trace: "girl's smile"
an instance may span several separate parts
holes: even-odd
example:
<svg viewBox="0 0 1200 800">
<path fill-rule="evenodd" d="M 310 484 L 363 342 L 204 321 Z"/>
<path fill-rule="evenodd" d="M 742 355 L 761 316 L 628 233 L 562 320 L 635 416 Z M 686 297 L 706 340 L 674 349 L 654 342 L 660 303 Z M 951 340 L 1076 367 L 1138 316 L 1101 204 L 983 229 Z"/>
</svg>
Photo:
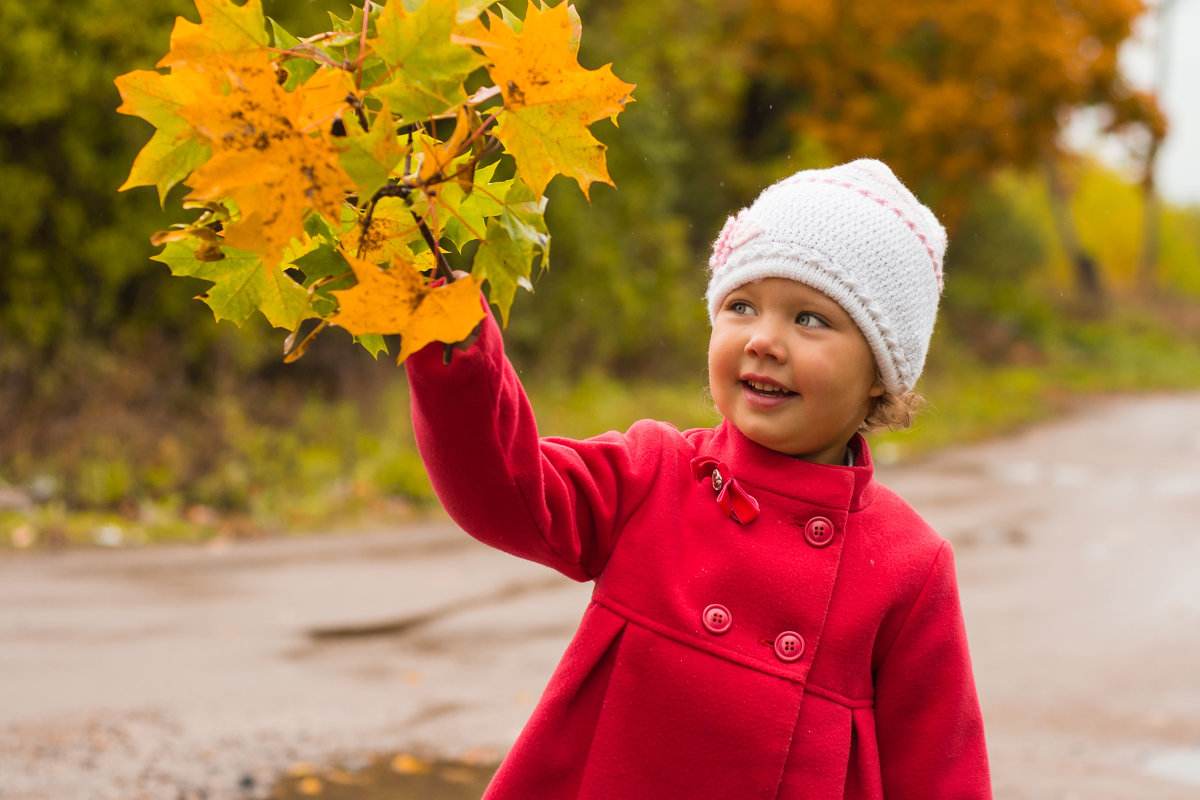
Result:
<svg viewBox="0 0 1200 800">
<path fill-rule="evenodd" d="M 782 386 L 768 378 L 751 374 L 743 377 L 742 381 L 747 402 L 753 405 L 758 405 L 765 408 L 774 407 L 784 402 L 789 398 L 796 397 L 796 393 Z"/>
<path fill-rule="evenodd" d="M 719 412 L 749 438 L 772 449 L 819 463 L 844 464 L 846 446 L 868 412 L 871 398 L 883 394 L 883 384 L 877 377 L 874 358 L 862 334 L 844 310 L 834 300 L 804 284 L 785 278 L 769 278 L 739 286 L 725 298 L 715 318 L 709 349 L 710 388 Z"/>
</svg>

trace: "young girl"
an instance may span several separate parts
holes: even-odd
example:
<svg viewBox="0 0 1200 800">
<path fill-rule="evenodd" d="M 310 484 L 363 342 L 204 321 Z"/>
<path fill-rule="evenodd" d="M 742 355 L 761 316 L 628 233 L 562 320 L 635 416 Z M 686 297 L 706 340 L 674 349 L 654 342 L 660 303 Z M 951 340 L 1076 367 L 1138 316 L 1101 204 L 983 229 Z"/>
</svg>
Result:
<svg viewBox="0 0 1200 800">
<path fill-rule="evenodd" d="M 683 431 L 654 420 L 582 441 L 538 437 L 533 415 L 490 316 L 475 340 L 445 366 L 440 345 L 428 348 L 407 361 L 418 443 L 436 491 L 453 519 L 479 540 L 596 585 L 591 602 L 544 695 L 485 796 L 493 800 L 590 800 L 914 798 L 990 798 L 987 758 L 950 548 L 904 501 L 874 481 L 870 451 L 859 432 L 905 412 L 904 399 L 922 370 L 941 292 L 945 233 L 934 217 L 881 162 L 862 160 L 831 169 L 801 172 L 766 189 L 753 205 L 729 220 L 714 247 L 707 298 L 712 324 L 708 367 L 712 395 L 724 421 L 715 428 Z"/>
</svg>

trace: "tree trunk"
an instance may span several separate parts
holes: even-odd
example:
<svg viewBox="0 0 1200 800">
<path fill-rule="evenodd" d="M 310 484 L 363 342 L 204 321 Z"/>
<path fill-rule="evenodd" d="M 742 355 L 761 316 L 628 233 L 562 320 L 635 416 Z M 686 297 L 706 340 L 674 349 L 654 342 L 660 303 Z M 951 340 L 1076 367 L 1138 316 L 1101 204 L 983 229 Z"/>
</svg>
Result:
<svg viewBox="0 0 1200 800">
<path fill-rule="evenodd" d="M 1157 137 L 1151 144 L 1146 159 L 1142 184 L 1142 209 L 1143 213 L 1138 268 L 1138 280 L 1141 291 L 1147 297 L 1153 294 L 1157 287 L 1160 234 L 1161 201 L 1156 188 L 1154 174 L 1159 143 Z"/>
<path fill-rule="evenodd" d="M 1142 235 L 1139 253 L 1138 274 L 1139 287 L 1147 297 L 1157 289 L 1161 223 L 1161 201 L 1155 184 L 1155 173 L 1159 151 L 1162 141 L 1160 133 L 1151 132 L 1151 141 L 1145 157 L 1142 185 L 1143 205 Z M 1176 0 L 1160 0 L 1154 10 L 1155 17 L 1154 42 L 1154 92 L 1160 98 L 1165 91 L 1168 78 L 1170 36 L 1166 35 L 1167 15 Z"/>
<path fill-rule="evenodd" d="M 1046 175 L 1049 192 L 1049 203 L 1058 236 L 1071 266 L 1077 292 L 1083 300 L 1090 302 L 1103 301 L 1105 293 L 1097 263 L 1081 244 L 1069 205 L 1069 192 L 1060 172 L 1056 154 L 1050 153 L 1043 157 L 1043 167 Z"/>
</svg>

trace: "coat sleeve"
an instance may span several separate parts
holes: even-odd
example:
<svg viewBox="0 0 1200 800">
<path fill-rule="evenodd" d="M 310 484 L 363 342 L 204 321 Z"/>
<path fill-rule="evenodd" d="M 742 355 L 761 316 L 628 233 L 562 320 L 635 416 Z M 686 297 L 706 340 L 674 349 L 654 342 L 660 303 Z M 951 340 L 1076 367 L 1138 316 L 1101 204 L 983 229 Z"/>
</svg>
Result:
<svg viewBox="0 0 1200 800">
<path fill-rule="evenodd" d="M 978 702 L 956 581 L 952 548 L 943 542 L 923 587 L 877 671 L 875 691 L 876 728 L 884 793 L 888 800 L 935 798 L 942 800 L 978 800 L 992 797 L 981 710 Z"/>
<path fill-rule="evenodd" d="M 434 489 L 447 512 L 470 535 L 497 548 L 552 567 L 577 580 L 591 580 L 603 569 L 622 525 L 647 496 L 661 463 L 662 425 L 641 421 L 624 434 L 612 432 L 583 441 L 539 437 L 533 412 L 513 367 L 505 356 L 500 332 L 490 312 L 484 319 L 478 340 L 464 352 L 455 351 L 449 365 L 443 363 L 443 347 L 436 343 L 411 356 L 406 362 L 415 438 Z"/>
</svg>

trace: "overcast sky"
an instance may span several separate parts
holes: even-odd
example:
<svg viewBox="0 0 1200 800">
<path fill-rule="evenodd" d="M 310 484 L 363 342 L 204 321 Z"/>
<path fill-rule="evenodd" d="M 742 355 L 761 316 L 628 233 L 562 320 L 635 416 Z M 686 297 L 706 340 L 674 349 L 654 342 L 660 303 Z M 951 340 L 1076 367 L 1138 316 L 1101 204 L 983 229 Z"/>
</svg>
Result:
<svg viewBox="0 0 1200 800">
<path fill-rule="evenodd" d="M 1168 0 L 1163 28 L 1156 31 L 1154 11 L 1145 17 L 1135 40 L 1122 51 L 1122 59 L 1128 76 L 1135 85 L 1145 88 L 1153 87 L 1155 68 L 1154 48 L 1156 35 L 1166 56 L 1165 85 L 1161 99 L 1169 117 L 1170 131 L 1160 152 L 1156 177 L 1161 194 L 1173 203 L 1200 206 L 1200 43 L 1200 0 Z M 1110 146 L 1102 149 L 1109 154 L 1115 153 Z"/>
</svg>

